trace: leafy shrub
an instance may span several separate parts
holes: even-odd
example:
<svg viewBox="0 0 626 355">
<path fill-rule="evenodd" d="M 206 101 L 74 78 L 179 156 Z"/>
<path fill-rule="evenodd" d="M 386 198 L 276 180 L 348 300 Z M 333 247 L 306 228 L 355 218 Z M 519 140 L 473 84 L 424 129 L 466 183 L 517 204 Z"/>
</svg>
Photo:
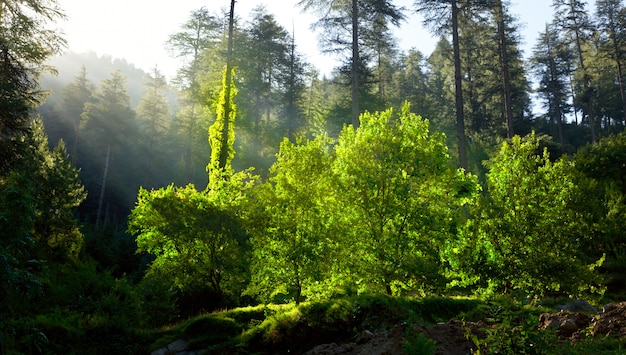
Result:
<svg viewBox="0 0 626 355">
<path fill-rule="evenodd" d="M 405 353 L 411 355 L 434 355 L 436 350 L 436 342 L 433 340 L 428 338 L 422 333 L 414 337 L 407 332 L 407 340 L 405 341 L 404 348 Z"/>
</svg>

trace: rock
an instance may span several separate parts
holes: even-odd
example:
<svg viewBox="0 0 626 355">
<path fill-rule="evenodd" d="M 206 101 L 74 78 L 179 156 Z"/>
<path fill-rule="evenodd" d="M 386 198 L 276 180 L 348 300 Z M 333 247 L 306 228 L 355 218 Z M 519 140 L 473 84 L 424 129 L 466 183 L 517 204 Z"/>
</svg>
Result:
<svg viewBox="0 0 626 355">
<path fill-rule="evenodd" d="M 576 333 L 588 327 L 593 318 L 583 313 L 577 312 L 573 313 L 567 312 L 560 312 L 558 313 L 549 314 L 545 313 L 540 316 L 540 324 L 539 329 L 544 330 L 551 328 L 556 328 L 557 335 L 562 338 L 570 338 Z"/>
<path fill-rule="evenodd" d="M 151 355 L 196 355 L 200 353 L 197 351 L 191 351 L 187 349 L 188 344 L 185 340 L 180 339 L 173 342 L 162 348 L 152 351 Z"/>
<path fill-rule="evenodd" d="M 362 344 L 366 343 L 371 340 L 374 334 L 370 331 L 368 330 L 364 330 L 359 336 L 356 340 L 356 344 Z"/>
<path fill-rule="evenodd" d="M 558 305 L 553 308 L 562 311 L 577 312 L 581 312 L 598 313 L 597 309 L 587 302 L 583 300 L 574 300 L 567 303 L 563 305 Z"/>
<path fill-rule="evenodd" d="M 615 309 L 617 309 L 617 305 L 614 304 L 614 303 L 610 303 L 603 306 L 603 313 L 606 313 L 611 311 Z"/>
</svg>

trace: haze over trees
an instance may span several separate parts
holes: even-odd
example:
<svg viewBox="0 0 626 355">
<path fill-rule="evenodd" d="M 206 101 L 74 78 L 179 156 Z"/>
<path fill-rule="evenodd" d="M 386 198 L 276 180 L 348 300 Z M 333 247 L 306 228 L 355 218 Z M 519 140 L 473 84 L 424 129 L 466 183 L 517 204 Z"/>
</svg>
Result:
<svg viewBox="0 0 626 355">
<path fill-rule="evenodd" d="M 10 351 L 61 353 L 70 342 L 100 332 L 121 343 L 94 340 L 112 353 L 123 351 L 138 330 L 158 327 L 201 312 L 259 303 L 303 302 L 366 294 L 405 296 L 456 295 L 490 297 L 503 294 L 519 300 L 536 300 L 546 297 L 622 298 L 626 290 L 626 244 L 623 221 L 626 216 L 626 103 L 624 69 L 626 62 L 626 9 L 622 1 L 596 0 L 593 13 L 588 2 L 553 0 L 554 21 L 548 23 L 527 60 L 520 49 L 520 26 L 507 1 L 415 1 L 411 9 L 399 7 L 394 1 L 338 1 L 314 1 L 300 1 L 301 9 L 317 14 L 323 51 L 340 53 L 345 61 L 326 77 L 300 54 L 297 35 L 282 27 L 264 7 L 256 7 L 245 20 L 232 1 L 227 13 L 211 13 L 205 8 L 193 10 L 178 32 L 163 40 L 173 56 L 183 60 L 176 76 L 169 84 L 157 66 L 146 73 L 123 61 L 103 57 L 70 55 L 54 59 L 60 71 L 68 62 L 76 76 L 41 79 L 53 91 L 47 99 L 39 83 L 49 58 L 64 48 L 62 37 L 44 25 L 64 17 L 53 0 L 0 2 L 0 313 L 0 339 Z M 441 37 L 432 53 L 399 50 L 390 31 L 411 12 L 423 13 L 427 27 Z"/>
</svg>

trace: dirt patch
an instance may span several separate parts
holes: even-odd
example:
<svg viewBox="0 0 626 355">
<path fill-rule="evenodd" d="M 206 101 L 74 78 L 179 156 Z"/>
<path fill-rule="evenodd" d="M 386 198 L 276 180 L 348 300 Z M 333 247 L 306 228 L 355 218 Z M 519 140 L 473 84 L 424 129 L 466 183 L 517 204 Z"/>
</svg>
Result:
<svg viewBox="0 0 626 355">
<path fill-rule="evenodd" d="M 485 323 L 477 323 L 452 320 L 451 321 L 430 326 L 398 324 L 391 329 L 377 332 L 363 331 L 353 342 L 324 344 L 316 346 L 305 354 L 310 355 L 363 354 L 387 355 L 403 353 L 407 339 L 415 339 L 420 333 L 435 342 L 436 346 L 435 354 L 458 355 L 470 354 L 476 351 L 476 347 L 468 335 L 472 334 L 479 339 L 486 339 L 485 329 L 491 327 Z M 587 334 L 626 337 L 626 302 L 615 304 L 608 304 L 601 313 L 563 311 L 552 313 L 545 313 L 540 316 L 539 329 L 544 330 L 554 330 L 561 340 L 569 339 L 573 340 L 586 338 Z"/>
<path fill-rule="evenodd" d="M 312 355 L 358 354 L 389 355 L 403 353 L 407 337 L 415 339 L 422 333 L 425 337 L 434 341 L 436 345 L 435 354 L 458 355 L 469 354 L 476 350 L 476 346 L 466 336 L 469 331 L 481 338 L 485 335 L 480 329 L 485 324 L 456 321 L 452 321 L 431 326 L 398 324 L 391 329 L 374 333 L 367 331 L 362 332 L 357 339 L 353 342 L 339 344 L 335 343 L 318 345 L 304 354 Z"/>
<path fill-rule="evenodd" d="M 540 320 L 539 329 L 543 330 L 550 329 L 555 329 L 558 336 L 562 339 L 579 339 L 584 338 L 586 334 L 595 335 L 602 335 L 623 337 L 626 336 L 626 302 L 622 302 L 617 304 L 609 304 L 604 307 L 602 312 L 594 315 L 578 312 L 567 312 L 563 311 L 556 313 L 546 313 L 541 315 Z"/>
</svg>

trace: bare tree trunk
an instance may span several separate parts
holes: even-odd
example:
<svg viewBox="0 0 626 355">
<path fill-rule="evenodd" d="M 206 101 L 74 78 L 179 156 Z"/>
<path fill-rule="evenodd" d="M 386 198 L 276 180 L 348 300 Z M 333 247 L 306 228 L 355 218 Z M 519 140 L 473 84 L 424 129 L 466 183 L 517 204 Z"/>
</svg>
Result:
<svg viewBox="0 0 626 355">
<path fill-rule="evenodd" d="M 455 73 L 456 124 L 459 159 L 459 164 L 461 168 L 468 170 L 467 145 L 465 130 L 463 102 L 461 66 L 458 27 L 458 13 L 457 0 L 452 0 L 452 26 Z"/>
<path fill-rule="evenodd" d="M 583 96 L 584 100 L 585 114 L 587 115 L 591 132 L 591 140 L 594 144 L 596 140 L 595 121 L 592 109 L 591 102 L 590 88 L 589 77 L 587 73 L 584 61 L 583 54 L 582 45 L 578 25 L 574 16 L 574 29 L 575 41 L 577 49 L 580 68 L 583 74 L 583 88 L 584 92 Z M 571 12 L 574 13 L 574 5 L 572 1 L 570 1 Z"/>
<path fill-rule="evenodd" d="M 626 84 L 625 82 L 621 59 L 621 55 L 622 51 L 620 51 L 619 44 L 615 35 L 612 36 L 613 47 L 615 52 L 616 58 L 615 57 L 618 74 L 618 78 L 620 89 L 620 94 L 622 102 L 623 115 L 624 115 L 622 123 L 624 125 L 626 125 Z"/>
<path fill-rule="evenodd" d="M 507 51 L 507 45 L 505 33 L 504 10 L 502 0 L 497 0 L 496 11 L 497 24 L 499 39 L 500 58 L 501 64 L 503 85 L 504 103 L 504 111 L 505 121 L 507 125 L 507 138 L 512 138 L 514 134 L 512 111 L 511 89 L 509 65 L 509 59 Z"/>
<path fill-rule="evenodd" d="M 354 129 L 356 129 L 360 126 L 359 117 L 360 110 L 359 105 L 359 69 L 360 63 L 358 37 L 359 32 L 358 29 L 358 0 L 352 0 L 352 69 L 351 73 L 352 79 L 352 124 Z"/>
<path fill-rule="evenodd" d="M 97 212 L 96 217 L 96 231 L 100 225 L 100 219 L 102 211 L 102 207 L 104 199 L 104 195 L 106 190 L 106 184 L 108 172 L 110 157 L 110 145 L 108 145 L 107 150 L 105 162 L 105 166 L 101 185 L 101 189 L 99 199 Z"/>
</svg>

